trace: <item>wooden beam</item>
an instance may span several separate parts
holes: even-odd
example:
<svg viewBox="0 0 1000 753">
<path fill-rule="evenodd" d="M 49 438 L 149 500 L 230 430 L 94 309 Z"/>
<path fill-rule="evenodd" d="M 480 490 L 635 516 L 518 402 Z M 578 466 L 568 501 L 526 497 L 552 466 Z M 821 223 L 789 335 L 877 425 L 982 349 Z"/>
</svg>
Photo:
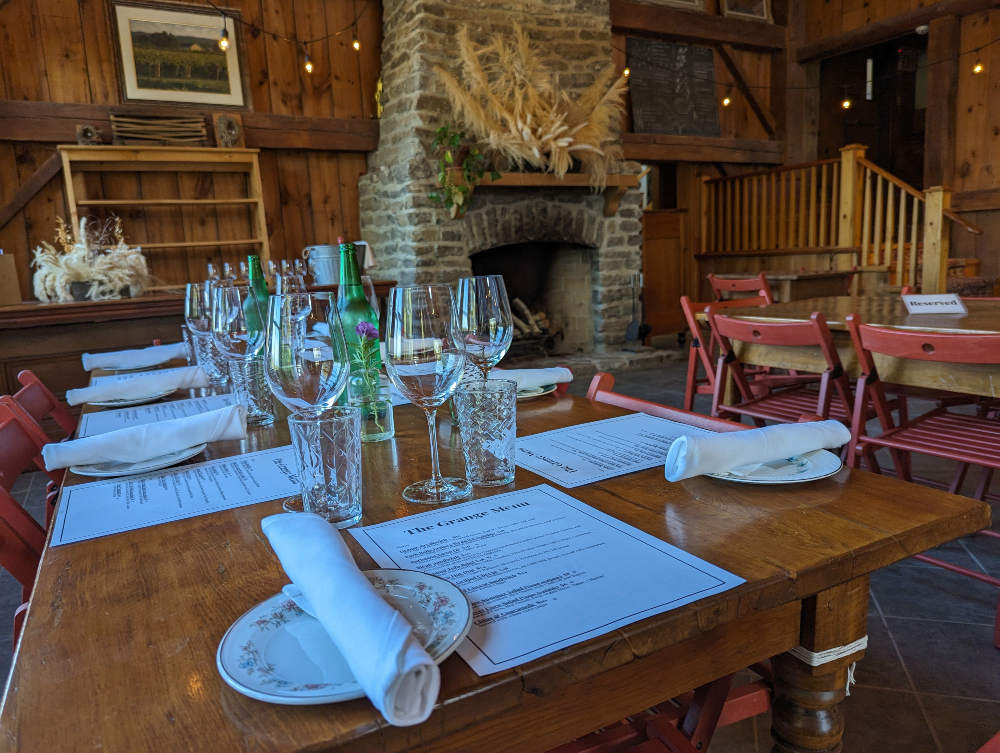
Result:
<svg viewBox="0 0 1000 753">
<path fill-rule="evenodd" d="M 610 0 L 610 16 L 613 33 L 686 40 L 698 42 L 727 43 L 738 47 L 768 51 L 783 50 L 785 45 L 784 27 L 771 24 L 690 11 L 626 0 Z"/>
<path fill-rule="evenodd" d="M 644 161 L 671 161 L 735 164 L 782 164 L 783 152 L 783 143 L 779 141 L 766 141 L 688 136 L 678 136 L 655 134 L 622 134 L 625 159 Z"/>
<path fill-rule="evenodd" d="M 715 50 L 734 79 L 735 85 L 741 92 L 770 139 L 774 139 L 776 134 L 776 125 L 773 115 L 760 105 L 753 91 L 748 84 L 747 78 L 735 57 L 735 51 L 731 45 L 724 43 L 715 44 Z"/>
<path fill-rule="evenodd" d="M 957 129 L 957 94 L 959 83 L 961 20 L 955 16 L 947 16 L 931 21 L 928 37 L 927 82 L 927 107 L 925 117 L 924 169 L 923 186 L 953 186 Z"/>
<path fill-rule="evenodd" d="M 1000 209 L 1000 188 L 994 188 L 956 193 L 952 194 L 951 210 L 957 212 L 987 211 Z"/>
<path fill-rule="evenodd" d="M 61 156 L 57 153 L 49 157 L 24 183 L 19 186 L 10 199 L 0 210 L 0 228 L 4 227 L 47 183 L 57 175 L 62 167 Z"/>
<path fill-rule="evenodd" d="M 378 145 L 379 125 L 378 120 L 362 119 L 334 119 L 276 115 L 249 112 L 242 115 L 247 146 L 280 149 L 296 149 L 365 152 L 374 150 Z M 109 140 L 111 135 L 110 114 L 148 115 L 176 114 L 177 110 L 157 105 L 146 106 L 128 105 L 116 106 L 0 100 L 0 133 L 4 140 L 63 143 L 76 143 L 76 124 L 88 124 L 102 129 Z M 212 112 L 206 109 L 203 114 L 207 116 Z M 190 110 L 192 115 L 198 114 L 198 110 Z"/>
<path fill-rule="evenodd" d="M 955 16 L 960 17 L 988 11 L 993 8 L 1000 7 L 1000 0 L 940 0 L 921 7 L 907 11 L 836 36 L 829 37 L 801 46 L 797 52 L 797 59 L 799 64 L 833 57 L 864 48 L 912 33 L 919 26 L 930 24 L 933 20 L 947 16 Z"/>
</svg>

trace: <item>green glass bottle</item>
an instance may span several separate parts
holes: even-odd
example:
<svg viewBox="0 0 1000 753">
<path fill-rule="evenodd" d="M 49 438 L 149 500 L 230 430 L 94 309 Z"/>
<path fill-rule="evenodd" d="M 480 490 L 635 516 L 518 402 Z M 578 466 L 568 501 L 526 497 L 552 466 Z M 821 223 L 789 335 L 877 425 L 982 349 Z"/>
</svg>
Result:
<svg viewBox="0 0 1000 753">
<path fill-rule="evenodd" d="M 263 331 L 269 304 L 269 294 L 260 259 L 257 255 L 248 255 L 249 272 L 248 285 L 253 290 L 257 305 L 253 306 L 253 299 L 248 298 L 244 311 L 249 331 L 258 332 Z"/>
<path fill-rule="evenodd" d="M 366 370 L 361 360 L 362 346 L 362 336 L 358 331 L 358 325 L 367 321 L 377 333 L 379 321 L 365 294 L 358 265 L 355 244 L 343 242 L 343 238 L 338 238 L 340 253 L 340 280 L 338 290 L 338 310 L 350 355 L 352 376 L 358 374 Z M 376 343 L 373 356 L 367 359 L 367 369 L 377 371 L 382 368 L 379 350 Z M 371 347 L 366 350 L 371 354 Z"/>
</svg>

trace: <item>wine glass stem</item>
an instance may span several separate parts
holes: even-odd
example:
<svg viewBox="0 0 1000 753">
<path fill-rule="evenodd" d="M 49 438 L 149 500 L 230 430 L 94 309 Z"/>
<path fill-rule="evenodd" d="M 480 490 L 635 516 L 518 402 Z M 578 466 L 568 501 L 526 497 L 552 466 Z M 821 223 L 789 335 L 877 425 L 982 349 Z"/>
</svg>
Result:
<svg viewBox="0 0 1000 753">
<path fill-rule="evenodd" d="M 432 482 L 435 487 L 440 487 L 442 483 L 442 479 L 439 465 L 438 446 L 436 432 L 436 417 L 437 409 L 426 411 L 429 432 L 432 469 Z"/>
<path fill-rule="evenodd" d="M 481 366 L 479 367 L 482 372 L 484 381 L 487 381 L 489 378 L 489 374 L 492 369 L 488 366 Z"/>
</svg>

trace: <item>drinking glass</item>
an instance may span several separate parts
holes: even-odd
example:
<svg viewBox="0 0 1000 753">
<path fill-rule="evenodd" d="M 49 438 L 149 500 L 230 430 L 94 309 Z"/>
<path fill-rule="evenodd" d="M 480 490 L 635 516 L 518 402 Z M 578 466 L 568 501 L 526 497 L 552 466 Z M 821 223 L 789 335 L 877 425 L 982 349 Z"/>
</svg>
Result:
<svg viewBox="0 0 1000 753">
<path fill-rule="evenodd" d="M 481 370 L 484 380 L 488 379 L 490 370 L 501 360 L 510 347 L 513 336 L 513 327 L 511 311 L 503 278 L 500 274 L 459 279 L 457 294 L 458 301 L 457 306 L 458 330 L 465 343 L 468 360 Z"/>
<path fill-rule="evenodd" d="M 255 290 L 249 286 L 229 286 L 216 288 L 213 321 L 212 336 L 216 347 L 228 360 L 229 372 L 238 401 L 247 408 L 247 424 L 253 426 L 270 426 L 274 420 L 272 393 L 265 380 L 263 354 L 265 334 L 260 324 L 264 319 Z"/>
<path fill-rule="evenodd" d="M 270 296 L 265 343 L 266 378 L 275 396 L 296 416 L 317 418 L 335 404 L 346 386 L 350 368 L 346 344 L 335 302 L 331 293 L 295 293 Z"/>
<path fill-rule="evenodd" d="M 204 369 L 211 385 L 221 385 L 227 381 L 226 367 L 214 345 L 212 336 L 213 289 L 217 287 L 227 287 L 231 285 L 230 281 L 224 280 L 220 282 L 190 283 L 186 286 L 185 309 L 185 319 L 188 329 L 192 336 L 195 362 Z"/>
<path fill-rule="evenodd" d="M 440 472 L 436 432 L 436 411 L 454 392 L 461 378 L 465 363 L 465 346 L 456 328 L 456 315 L 450 286 L 444 285 L 417 285 L 392 288 L 387 313 L 386 361 L 388 375 L 397 389 L 426 413 L 430 438 L 432 478 L 411 485 L 404 490 L 403 497 L 408 501 L 425 504 L 437 504 L 458 501 L 471 495 L 472 487 L 466 479 L 442 477 Z"/>
<path fill-rule="evenodd" d="M 453 401 L 457 407 L 467 478 L 475 486 L 488 487 L 506 485 L 514 481 L 515 467 L 516 404 L 517 383 L 510 380 L 487 380 L 468 383 L 463 382 L 456 392 Z"/>
<path fill-rule="evenodd" d="M 334 407 L 320 418 L 291 416 L 288 421 L 295 454 L 302 493 L 301 499 L 304 511 L 321 515 L 337 528 L 344 528 L 360 521 L 362 513 L 361 437 L 361 410 L 353 407 Z"/>
<path fill-rule="evenodd" d="M 381 317 L 380 304 L 379 299 L 375 292 L 373 282 L 371 277 L 366 275 L 361 275 L 361 280 L 365 295 L 373 310 L 377 319 Z"/>
<path fill-rule="evenodd" d="M 292 293 L 306 293 L 307 289 L 306 284 L 302 275 L 294 274 L 280 274 L 275 277 L 275 286 L 276 294 L 282 295 Z"/>
</svg>

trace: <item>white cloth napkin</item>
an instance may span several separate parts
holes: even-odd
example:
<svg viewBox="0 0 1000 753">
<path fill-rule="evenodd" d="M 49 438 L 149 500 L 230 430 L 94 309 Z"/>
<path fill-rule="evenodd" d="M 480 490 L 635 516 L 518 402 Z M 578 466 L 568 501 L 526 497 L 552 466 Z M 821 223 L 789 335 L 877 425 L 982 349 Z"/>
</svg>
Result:
<svg viewBox="0 0 1000 753">
<path fill-rule="evenodd" d="M 261 525 L 286 573 L 309 601 L 316 618 L 328 632 L 370 700 L 389 722 L 396 726 L 410 726 L 426 721 L 434 707 L 440 687 L 440 673 L 437 666 L 413 635 L 411 625 L 377 593 L 357 566 L 341 535 L 322 517 L 309 513 L 277 514 L 263 519 Z"/>
<path fill-rule="evenodd" d="M 499 379 L 516 381 L 518 391 L 528 390 L 555 384 L 572 382 L 573 374 L 568 368 L 561 367 L 553 368 L 529 369 L 511 369 L 507 370 L 495 369 L 491 370 L 490 379 Z"/>
<path fill-rule="evenodd" d="M 209 387 L 209 379 L 201 366 L 191 366 L 174 369 L 135 375 L 120 381 L 102 381 L 89 387 L 66 391 L 66 399 L 69 405 L 118 399 L 128 400 L 141 398 L 169 390 Z"/>
<path fill-rule="evenodd" d="M 745 475 L 762 464 L 820 449 L 831 449 L 840 447 L 850 441 L 850 431 L 839 421 L 827 421 L 776 425 L 752 430 L 702 435 L 685 435 L 677 438 L 671 445 L 666 459 L 665 474 L 668 481 L 677 481 L 705 474 L 727 471 Z M 736 470 L 752 464 L 741 474 Z"/>
<path fill-rule="evenodd" d="M 143 368 L 158 365 L 172 359 L 187 359 L 189 354 L 187 345 L 183 342 L 168 344 L 140 349 L 95 354 L 83 353 L 82 358 L 84 371 L 91 371 L 98 368 L 109 369 L 122 369 Z"/>
<path fill-rule="evenodd" d="M 203 414 L 132 427 L 97 435 L 64 442 L 50 442 L 44 446 L 42 454 L 48 470 L 93 463 L 116 462 L 134 463 L 158 457 L 204 443 L 227 439 L 242 439 L 246 437 L 246 409 L 241 405 L 232 405 Z"/>
</svg>

